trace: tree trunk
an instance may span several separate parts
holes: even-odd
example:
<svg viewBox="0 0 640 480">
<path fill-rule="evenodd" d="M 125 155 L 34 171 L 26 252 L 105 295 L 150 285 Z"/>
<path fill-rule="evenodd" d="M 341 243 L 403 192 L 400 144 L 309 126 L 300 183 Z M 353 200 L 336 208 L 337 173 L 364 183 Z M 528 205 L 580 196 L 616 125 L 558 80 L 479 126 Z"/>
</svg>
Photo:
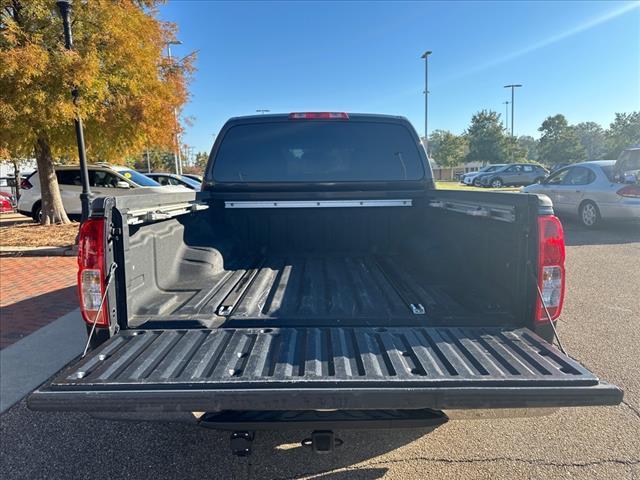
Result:
<svg viewBox="0 0 640 480">
<path fill-rule="evenodd" d="M 64 209 L 61 197 L 54 166 L 50 148 L 47 139 L 40 136 L 36 142 L 35 149 L 38 172 L 41 187 L 42 211 L 41 224 L 45 225 L 59 223 L 71 223 Z"/>
<path fill-rule="evenodd" d="M 21 179 L 18 160 L 14 159 L 13 158 L 12 164 L 13 162 L 14 172 L 14 186 L 12 190 L 13 190 L 15 199 L 17 204 L 18 201 L 20 196 L 20 189 Z"/>
</svg>

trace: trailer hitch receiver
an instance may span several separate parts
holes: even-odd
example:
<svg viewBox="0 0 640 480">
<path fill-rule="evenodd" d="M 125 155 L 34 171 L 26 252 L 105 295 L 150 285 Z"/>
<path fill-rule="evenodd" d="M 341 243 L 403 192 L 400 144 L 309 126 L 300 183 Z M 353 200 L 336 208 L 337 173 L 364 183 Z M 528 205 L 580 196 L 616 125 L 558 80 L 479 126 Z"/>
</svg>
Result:
<svg viewBox="0 0 640 480">
<path fill-rule="evenodd" d="M 302 445 L 312 447 L 313 451 L 320 454 L 327 454 L 333 452 L 335 448 L 341 446 L 344 442 L 340 439 L 335 437 L 334 432 L 329 430 L 317 430 L 312 432 L 311 437 L 302 441 Z"/>
</svg>

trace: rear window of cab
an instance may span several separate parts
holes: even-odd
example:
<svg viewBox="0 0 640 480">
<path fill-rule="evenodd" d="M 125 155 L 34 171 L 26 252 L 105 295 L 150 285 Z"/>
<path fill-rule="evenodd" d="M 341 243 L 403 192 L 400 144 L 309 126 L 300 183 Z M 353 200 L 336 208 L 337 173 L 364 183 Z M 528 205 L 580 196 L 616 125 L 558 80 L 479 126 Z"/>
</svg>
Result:
<svg viewBox="0 0 640 480">
<path fill-rule="evenodd" d="M 396 123 L 353 121 L 288 121 L 284 122 L 245 124 L 233 126 L 225 133 L 214 160 L 212 175 L 216 182 L 345 182 L 414 181 L 423 179 L 425 174 L 421 156 L 415 138 L 406 126 Z"/>
</svg>

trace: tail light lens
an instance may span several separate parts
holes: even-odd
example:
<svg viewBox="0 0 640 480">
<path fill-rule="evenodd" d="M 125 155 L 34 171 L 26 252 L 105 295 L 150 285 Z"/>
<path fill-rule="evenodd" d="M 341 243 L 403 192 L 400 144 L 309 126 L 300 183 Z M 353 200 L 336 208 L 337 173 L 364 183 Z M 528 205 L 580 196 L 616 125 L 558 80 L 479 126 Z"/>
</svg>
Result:
<svg viewBox="0 0 640 480">
<path fill-rule="evenodd" d="M 84 321 L 91 325 L 95 322 L 98 327 L 108 327 L 109 323 L 106 302 L 99 312 L 100 303 L 105 289 L 104 257 L 105 249 L 105 219 L 89 219 L 81 224 L 79 235 L 78 264 L 78 289 L 81 311 Z"/>
<path fill-rule="evenodd" d="M 634 198 L 640 198 L 640 186 L 636 185 L 627 185 L 617 191 L 616 193 L 621 196 L 623 197 Z"/>
<path fill-rule="evenodd" d="M 26 179 L 22 179 L 20 183 L 20 189 L 25 190 L 31 189 L 33 186 L 28 180 L 28 179 L 24 178 Z"/>
<path fill-rule="evenodd" d="M 552 320 L 557 319 L 561 312 L 564 300 L 565 280 L 565 245 L 563 228 L 558 218 L 552 215 L 538 217 L 539 246 L 538 259 L 538 285 L 542 293 L 542 297 Z M 548 321 L 547 313 L 538 295 L 535 316 L 536 322 L 543 322 Z"/>
</svg>

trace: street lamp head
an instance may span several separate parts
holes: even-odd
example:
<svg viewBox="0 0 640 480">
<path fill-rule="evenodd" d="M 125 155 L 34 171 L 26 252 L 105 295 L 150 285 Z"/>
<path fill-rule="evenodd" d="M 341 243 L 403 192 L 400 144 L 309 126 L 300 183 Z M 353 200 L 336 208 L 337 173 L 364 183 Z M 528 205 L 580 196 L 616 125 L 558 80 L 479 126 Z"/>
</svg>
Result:
<svg viewBox="0 0 640 480">
<path fill-rule="evenodd" d="M 173 40 L 166 43 L 169 45 L 181 45 L 182 43 L 181 41 L 177 40 Z"/>
<path fill-rule="evenodd" d="M 502 88 L 513 88 L 511 87 L 515 88 L 524 86 L 521 84 L 512 84 L 510 85 L 506 85 Z"/>
<path fill-rule="evenodd" d="M 58 0 L 56 3 L 62 17 L 67 17 L 69 13 L 69 10 L 71 6 L 71 1 L 69 0 Z"/>
<path fill-rule="evenodd" d="M 432 51 L 427 51 L 420 57 L 424 59 L 425 59 L 430 55 L 432 54 Z"/>
</svg>

